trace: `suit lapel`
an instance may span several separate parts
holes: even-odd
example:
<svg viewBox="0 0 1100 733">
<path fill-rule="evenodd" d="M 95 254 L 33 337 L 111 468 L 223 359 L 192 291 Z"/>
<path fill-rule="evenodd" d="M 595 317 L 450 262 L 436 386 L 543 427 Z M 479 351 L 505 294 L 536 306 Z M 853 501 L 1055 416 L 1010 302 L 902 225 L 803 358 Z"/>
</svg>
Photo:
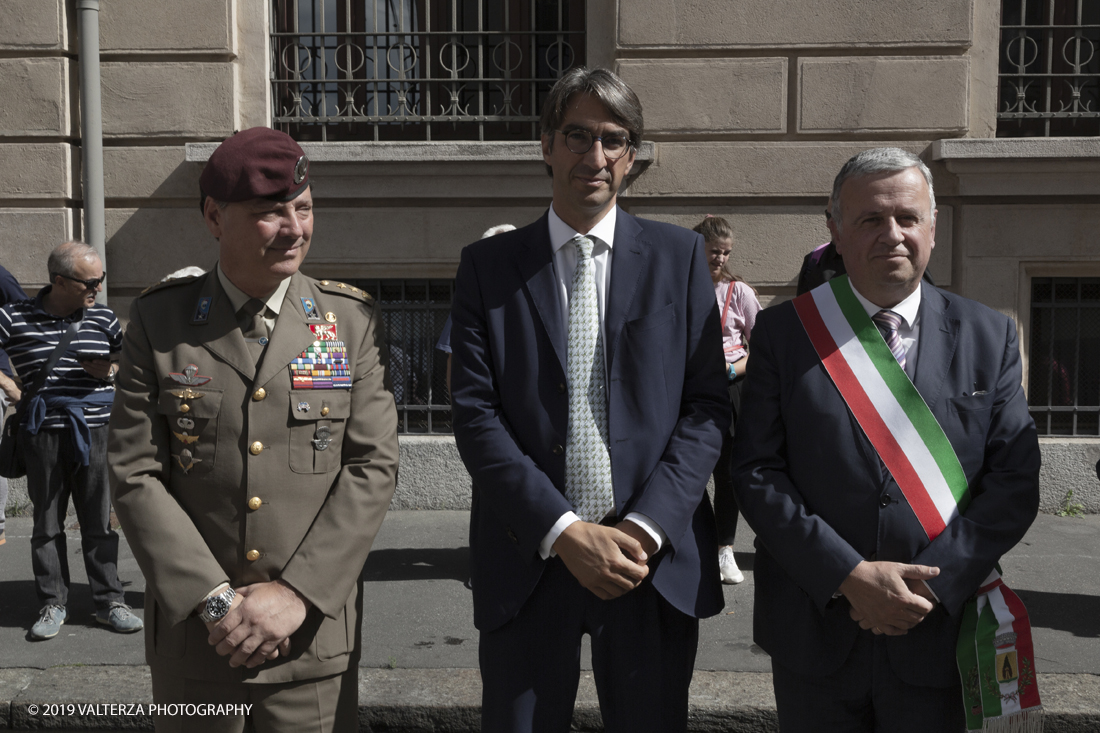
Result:
<svg viewBox="0 0 1100 733">
<path fill-rule="evenodd" d="M 948 302 L 936 289 L 922 282 L 922 295 L 920 309 L 920 328 L 914 385 L 930 407 L 934 406 L 940 397 L 956 350 L 960 321 L 947 315 Z"/>
<path fill-rule="evenodd" d="M 299 273 L 295 273 L 288 288 L 268 346 L 264 354 L 255 382 L 258 387 L 264 385 L 285 368 L 307 348 L 311 345 L 316 338 L 305 319 L 305 314 L 301 305 L 301 297 L 317 297 L 310 287 L 307 279 Z"/>
<path fill-rule="evenodd" d="M 635 296 L 640 276 L 648 257 L 648 245 L 640 238 L 641 228 L 636 219 L 620 209 L 617 213 L 612 261 L 612 271 L 604 318 L 607 368 L 610 370 L 616 350 L 618 339 L 624 326 Z"/>
<path fill-rule="evenodd" d="M 199 297 L 212 297 L 208 322 L 191 325 L 197 330 L 198 340 L 207 350 L 227 363 L 250 380 L 255 376 L 255 365 L 237 322 L 234 310 L 228 296 L 222 288 L 216 270 L 211 270 L 207 277 Z"/>
<path fill-rule="evenodd" d="M 553 265 L 551 244 L 549 238 L 548 215 L 544 214 L 533 226 L 532 235 L 525 245 L 527 251 L 519 259 L 521 275 L 540 319 L 558 358 L 564 372 L 566 365 L 567 346 L 566 339 L 566 325 L 562 323 L 561 308 L 557 291 L 558 284 Z"/>
</svg>

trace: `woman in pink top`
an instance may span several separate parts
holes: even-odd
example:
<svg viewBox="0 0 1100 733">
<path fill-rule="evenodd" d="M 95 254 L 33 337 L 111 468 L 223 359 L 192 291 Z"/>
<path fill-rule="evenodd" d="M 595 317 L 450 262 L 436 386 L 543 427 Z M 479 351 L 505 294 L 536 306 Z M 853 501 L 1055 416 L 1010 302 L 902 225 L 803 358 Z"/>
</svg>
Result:
<svg viewBox="0 0 1100 733">
<path fill-rule="evenodd" d="M 726 265 L 733 246 L 733 230 L 725 219 L 708 215 L 694 230 L 703 236 L 706 244 L 708 261 L 720 310 L 727 378 L 729 382 L 734 424 L 737 420 L 740 407 L 741 380 L 748 360 L 747 345 L 760 305 L 753 289 L 727 270 Z M 732 425 L 729 434 L 725 436 L 721 454 L 713 472 L 715 491 L 715 511 L 718 533 L 721 580 L 729 585 L 744 581 L 743 573 L 738 569 L 733 552 L 738 516 L 730 472 L 730 455 L 734 428 Z"/>
</svg>

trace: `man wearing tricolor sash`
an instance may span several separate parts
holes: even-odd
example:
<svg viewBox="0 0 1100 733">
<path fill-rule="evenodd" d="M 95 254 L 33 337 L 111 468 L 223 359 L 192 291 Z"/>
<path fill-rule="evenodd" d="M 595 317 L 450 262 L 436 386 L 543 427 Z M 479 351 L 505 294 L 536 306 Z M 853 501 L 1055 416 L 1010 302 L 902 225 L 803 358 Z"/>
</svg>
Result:
<svg viewBox="0 0 1100 733">
<path fill-rule="evenodd" d="M 931 173 L 918 157 L 898 148 L 862 152 L 847 162 L 834 181 L 830 229 L 849 274 L 759 315 L 732 460 L 739 505 L 756 534 L 754 638 L 770 655 L 782 731 L 888 731 L 1039 730 L 1041 720 L 1027 613 L 996 572 L 997 560 L 1022 538 L 1038 511 L 1040 456 L 1036 432 L 1025 401 L 1015 323 L 980 304 L 920 282 L 935 243 L 936 213 Z"/>
</svg>

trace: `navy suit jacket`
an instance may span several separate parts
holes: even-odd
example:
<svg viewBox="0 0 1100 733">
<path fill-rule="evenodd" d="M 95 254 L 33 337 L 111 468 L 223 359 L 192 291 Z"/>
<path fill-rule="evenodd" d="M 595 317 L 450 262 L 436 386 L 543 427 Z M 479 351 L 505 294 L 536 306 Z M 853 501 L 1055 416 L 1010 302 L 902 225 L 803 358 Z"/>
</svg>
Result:
<svg viewBox="0 0 1100 733">
<path fill-rule="evenodd" d="M 604 324 L 608 381 L 610 451 L 617 516 L 637 510 L 659 524 L 668 536 L 667 546 L 650 561 L 652 582 L 660 594 L 676 608 L 696 618 L 716 614 L 724 604 L 718 577 L 714 518 L 705 488 L 730 420 L 717 306 L 701 236 L 676 226 L 638 219 L 618 210 Z M 475 624 L 481 630 L 497 629 L 516 614 L 538 582 L 545 565 L 537 548 L 557 520 L 573 508 L 564 496 L 568 396 L 566 387 L 567 325 L 562 319 L 546 214 L 534 224 L 472 244 L 462 251 L 452 312 L 454 430 L 458 449 L 475 485 L 470 532 Z"/>
<path fill-rule="evenodd" d="M 973 501 L 933 542 L 929 541 L 894 479 L 883 476 L 877 455 L 818 358 L 790 301 L 761 313 L 753 330 L 752 351 L 733 451 L 733 474 L 739 506 L 756 534 L 754 640 L 784 666 L 805 674 L 828 675 L 842 666 L 860 629 L 850 618 L 848 601 L 831 597 L 850 572 L 863 558 L 938 566 L 942 573 L 928 584 L 942 603 L 908 634 L 886 639 L 892 667 L 906 683 L 937 687 L 959 684 L 954 649 L 962 609 L 1001 556 L 1022 538 L 1038 510 L 1040 453 L 1035 429 L 1021 386 L 1021 370 L 1015 326 L 1011 319 L 977 303 L 923 283 L 915 384 L 954 448 L 968 481 Z"/>
</svg>

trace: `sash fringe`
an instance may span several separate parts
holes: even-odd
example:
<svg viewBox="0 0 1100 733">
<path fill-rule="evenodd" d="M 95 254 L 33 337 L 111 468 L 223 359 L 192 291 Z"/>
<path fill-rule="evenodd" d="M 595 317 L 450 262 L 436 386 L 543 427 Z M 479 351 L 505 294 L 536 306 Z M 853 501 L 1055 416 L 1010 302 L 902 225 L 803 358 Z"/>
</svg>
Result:
<svg viewBox="0 0 1100 733">
<path fill-rule="evenodd" d="M 984 719 L 982 728 L 968 733 L 1042 733 L 1044 721 L 1042 707 L 1036 707 L 993 718 Z"/>
</svg>

